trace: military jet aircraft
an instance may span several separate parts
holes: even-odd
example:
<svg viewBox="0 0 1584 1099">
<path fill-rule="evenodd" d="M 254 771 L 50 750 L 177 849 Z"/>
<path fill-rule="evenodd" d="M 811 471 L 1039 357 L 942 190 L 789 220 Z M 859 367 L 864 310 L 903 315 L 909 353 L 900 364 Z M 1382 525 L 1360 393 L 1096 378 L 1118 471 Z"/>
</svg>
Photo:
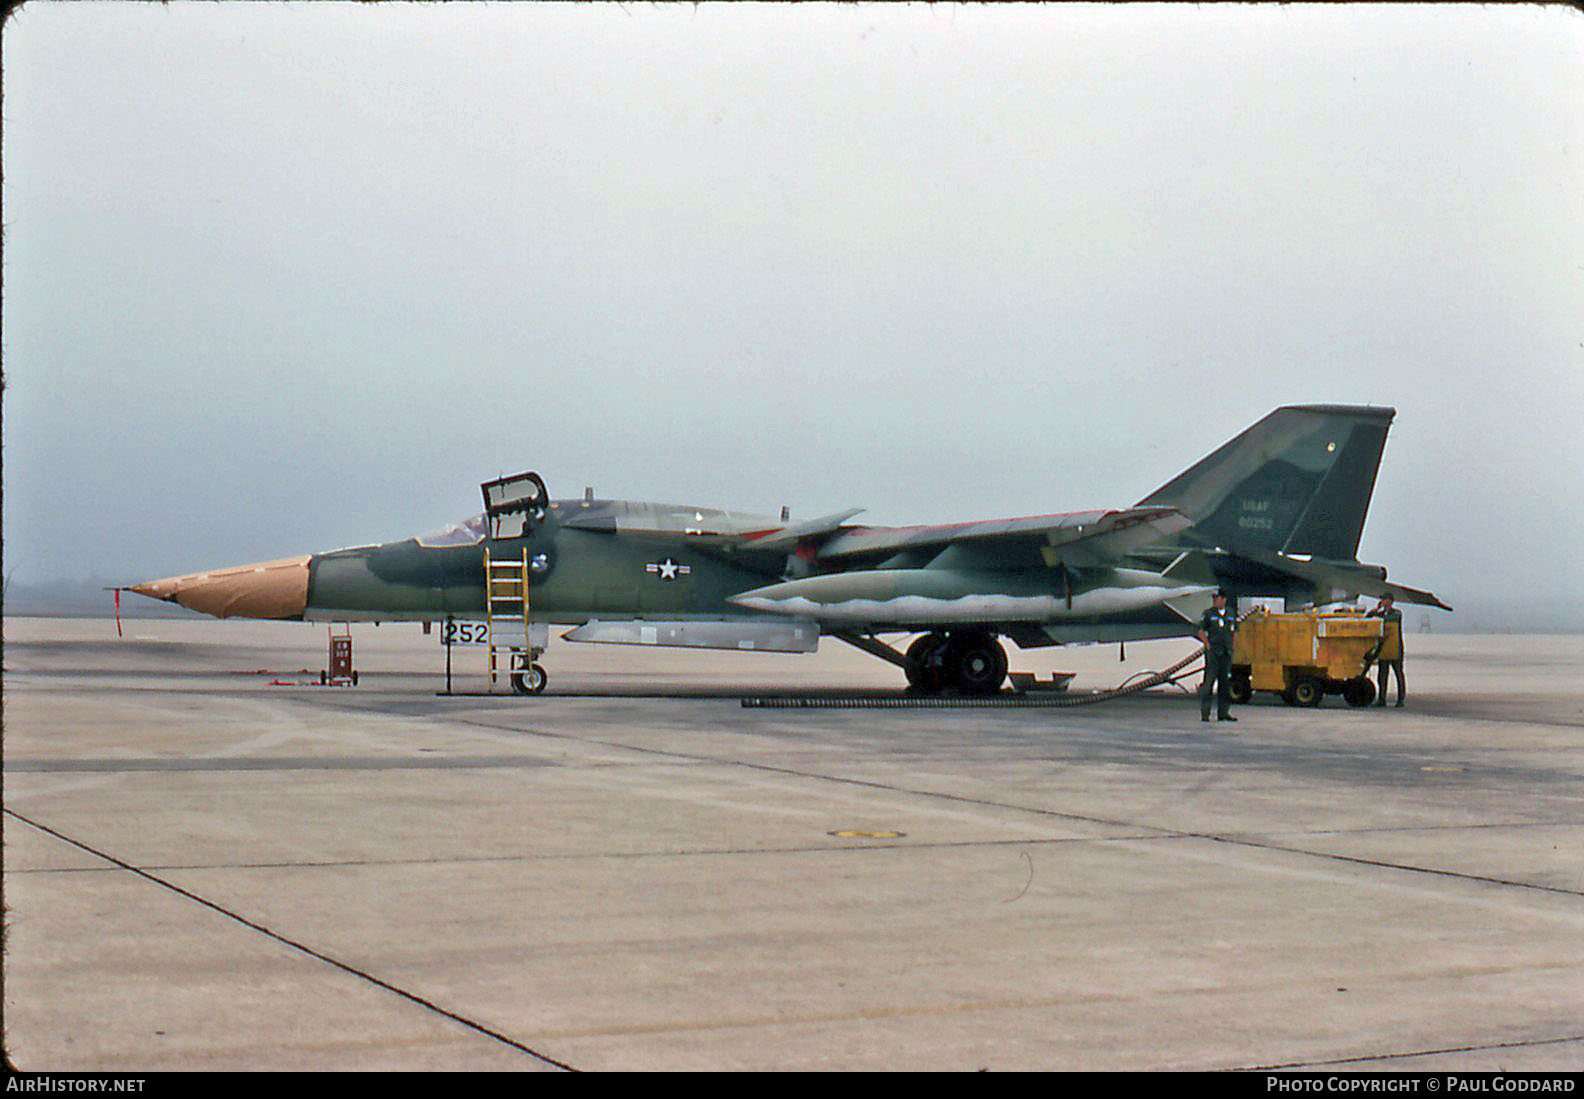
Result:
<svg viewBox="0 0 1584 1099">
<path fill-rule="evenodd" d="M 484 483 L 484 513 L 429 535 L 136 584 L 131 590 L 217 616 L 321 621 L 483 619 L 503 597 L 523 620 L 572 626 L 566 640 L 789 652 L 813 652 L 821 636 L 833 636 L 901 666 L 911 687 L 923 691 L 995 692 L 1007 677 L 1006 637 L 1020 647 L 1192 635 L 1216 587 L 1238 596 L 1282 597 L 1292 607 L 1391 594 L 1399 601 L 1452 609 L 1428 592 L 1387 582 L 1385 567 L 1359 563 L 1356 553 L 1394 409 L 1312 404 L 1279 408 L 1129 508 L 893 529 L 849 524 L 859 508 L 800 522 L 712 509 L 592 498 L 551 499 L 537 473 Z M 520 692 L 542 691 L 546 676 L 540 665 L 521 663 L 511 681 Z M 491 578 L 502 562 L 518 562 L 515 580 Z M 921 634 L 904 652 L 883 638 Z"/>
</svg>

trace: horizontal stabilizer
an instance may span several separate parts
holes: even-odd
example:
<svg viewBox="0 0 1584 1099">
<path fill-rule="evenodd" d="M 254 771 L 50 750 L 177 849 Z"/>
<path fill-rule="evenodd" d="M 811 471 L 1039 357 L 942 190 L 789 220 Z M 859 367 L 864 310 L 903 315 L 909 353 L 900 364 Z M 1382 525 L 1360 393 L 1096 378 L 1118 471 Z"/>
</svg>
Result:
<svg viewBox="0 0 1584 1099">
<path fill-rule="evenodd" d="M 1366 591 L 1361 594 L 1372 595 L 1378 598 L 1386 594 L 1392 594 L 1396 600 L 1412 604 L 1433 606 L 1446 611 L 1453 611 L 1452 607 L 1442 601 L 1431 592 L 1393 583 L 1383 583 L 1379 592 Z"/>
<path fill-rule="evenodd" d="M 1205 554 L 1199 551 L 1188 551 L 1181 554 L 1164 569 L 1162 575 L 1175 580 L 1202 584 L 1215 585 L 1219 582 Z"/>
<path fill-rule="evenodd" d="M 1199 622 L 1204 614 L 1213 604 L 1213 593 L 1207 590 L 1201 590 L 1163 601 L 1166 606 L 1186 623 L 1195 624 Z"/>
<path fill-rule="evenodd" d="M 1299 579 L 1308 585 L 1311 594 L 1307 602 L 1318 604 L 1345 602 L 1361 596 L 1378 598 L 1390 593 L 1397 601 L 1409 604 L 1432 606 L 1449 611 L 1453 609 L 1431 592 L 1387 581 L 1385 568 L 1353 562 L 1333 562 L 1301 559 L 1282 554 L 1258 553 L 1245 551 L 1237 555 L 1269 570 Z M 1289 603 L 1305 601 L 1290 596 Z"/>
</svg>

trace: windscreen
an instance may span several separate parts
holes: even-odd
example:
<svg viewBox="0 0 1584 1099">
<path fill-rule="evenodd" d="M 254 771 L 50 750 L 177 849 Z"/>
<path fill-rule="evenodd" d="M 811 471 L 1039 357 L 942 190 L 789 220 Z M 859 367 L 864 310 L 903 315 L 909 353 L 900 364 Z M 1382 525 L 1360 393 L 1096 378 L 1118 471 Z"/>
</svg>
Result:
<svg viewBox="0 0 1584 1099">
<path fill-rule="evenodd" d="M 458 523 L 451 524 L 441 529 L 418 536 L 416 540 L 421 546 L 436 547 L 477 544 L 484 540 L 486 528 L 484 514 L 479 514 Z"/>
</svg>

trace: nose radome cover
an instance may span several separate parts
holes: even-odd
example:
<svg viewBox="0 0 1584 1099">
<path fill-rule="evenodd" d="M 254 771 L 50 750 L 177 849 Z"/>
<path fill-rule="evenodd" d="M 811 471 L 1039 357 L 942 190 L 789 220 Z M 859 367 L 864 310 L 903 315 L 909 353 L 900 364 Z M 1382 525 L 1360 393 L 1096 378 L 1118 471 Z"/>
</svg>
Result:
<svg viewBox="0 0 1584 1099">
<path fill-rule="evenodd" d="M 132 590 L 147 596 L 173 602 L 193 610 L 223 618 L 236 616 L 266 619 L 287 619 L 301 617 L 307 604 L 310 555 L 295 557 L 153 581 L 135 586 Z"/>
</svg>

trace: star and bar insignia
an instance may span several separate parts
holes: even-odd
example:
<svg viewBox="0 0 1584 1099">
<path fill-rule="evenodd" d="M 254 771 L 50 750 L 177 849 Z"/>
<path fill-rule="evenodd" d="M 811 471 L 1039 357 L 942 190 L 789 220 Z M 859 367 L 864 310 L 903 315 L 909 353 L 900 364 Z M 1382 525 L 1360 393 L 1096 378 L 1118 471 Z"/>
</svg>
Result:
<svg viewBox="0 0 1584 1099">
<path fill-rule="evenodd" d="M 648 573 L 657 575 L 661 581 L 674 581 L 680 576 L 685 576 L 691 573 L 691 566 L 679 564 L 669 557 L 662 562 L 645 564 L 645 570 Z"/>
</svg>

